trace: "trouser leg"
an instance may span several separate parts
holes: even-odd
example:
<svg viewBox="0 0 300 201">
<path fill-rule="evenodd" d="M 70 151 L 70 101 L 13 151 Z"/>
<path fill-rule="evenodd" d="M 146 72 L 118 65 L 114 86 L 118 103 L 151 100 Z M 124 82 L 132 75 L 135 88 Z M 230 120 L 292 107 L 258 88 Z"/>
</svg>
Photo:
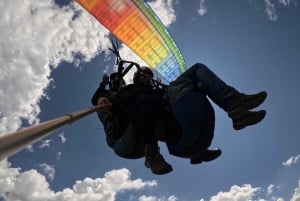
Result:
<svg viewBox="0 0 300 201">
<path fill-rule="evenodd" d="M 187 73 L 189 74 L 188 76 L 193 79 L 192 80 L 194 85 L 203 93 L 207 94 L 210 99 L 220 107 L 225 110 L 226 108 L 226 100 L 231 96 L 238 93 L 238 92 L 235 88 L 231 86 L 226 83 L 221 79 L 205 65 L 200 63 L 197 63 L 190 68 Z"/>
<path fill-rule="evenodd" d="M 263 91 L 256 94 L 251 95 L 247 95 L 243 93 L 238 92 L 238 90 L 231 86 L 227 84 L 222 80 L 215 74 L 206 66 L 202 64 L 198 63 L 194 65 L 183 74 L 178 80 L 180 84 L 181 79 L 188 79 L 199 90 L 203 93 L 208 95 L 211 100 L 228 113 L 228 115 L 232 120 L 234 129 L 239 130 L 245 128 L 246 126 L 253 125 L 261 121 L 265 116 L 267 112 L 263 110 L 257 111 L 249 111 L 257 107 L 262 103 L 263 103 L 267 96 L 267 92 Z"/>
<path fill-rule="evenodd" d="M 154 133 L 155 132 L 154 123 L 157 117 L 158 113 L 158 106 L 159 102 L 157 98 L 153 96 L 147 94 L 143 94 L 138 97 L 136 104 L 137 108 L 137 126 L 138 132 L 141 138 L 141 142 L 144 147 L 145 155 L 145 166 L 151 169 L 152 173 L 160 175 L 168 173 L 172 171 L 172 166 L 166 162 L 161 154 L 160 154 L 157 140 Z"/>
</svg>

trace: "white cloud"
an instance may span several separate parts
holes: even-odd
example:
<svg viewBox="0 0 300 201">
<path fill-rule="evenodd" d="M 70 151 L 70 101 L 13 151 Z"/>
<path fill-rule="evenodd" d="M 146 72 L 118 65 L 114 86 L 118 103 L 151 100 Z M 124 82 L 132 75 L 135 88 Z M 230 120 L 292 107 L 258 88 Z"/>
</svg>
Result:
<svg viewBox="0 0 300 201">
<path fill-rule="evenodd" d="M 297 163 L 298 162 L 300 158 L 300 153 L 299 155 L 290 157 L 287 161 L 285 161 L 281 164 L 284 164 L 282 165 L 288 167 L 292 166 L 292 165 Z"/>
<path fill-rule="evenodd" d="M 284 5 L 285 6 L 290 6 L 291 4 L 295 4 L 293 5 L 297 6 L 297 0 L 279 0 L 279 3 Z"/>
<path fill-rule="evenodd" d="M 176 18 L 175 11 L 173 7 L 173 0 L 155 0 L 157 1 L 149 2 L 148 3 L 149 5 L 157 15 L 165 26 L 169 26 L 170 25 L 174 22 L 175 22 Z"/>
<path fill-rule="evenodd" d="M 298 0 L 278 0 L 278 4 L 277 1 L 273 0 L 255 1 L 257 0 L 248 0 L 249 3 L 254 4 L 259 4 L 262 2 L 264 2 L 264 10 L 269 20 L 274 22 L 278 20 L 279 19 L 280 11 L 280 9 L 277 14 L 277 6 L 280 4 L 286 7 L 291 6 L 298 6 Z M 258 10 L 260 10 L 259 8 Z"/>
<path fill-rule="evenodd" d="M 51 66 L 55 68 L 62 61 L 75 62 L 75 52 L 84 55 L 84 61 L 87 61 L 94 57 L 98 52 L 106 48 L 110 41 L 107 39 L 108 31 L 97 22 L 85 11 L 81 13 L 73 20 L 75 13 L 83 10 L 78 4 L 72 3 L 71 6 L 60 8 L 54 4 L 54 1 L 46 1 L 34 0 L 28 1 L 18 0 L 12 1 L 8 0 L 0 1 L 0 30 L 0 66 L 1 70 L 0 79 L 0 134 L 11 132 L 17 130 L 22 125 L 22 120 L 26 120 L 29 124 L 33 124 L 39 121 L 37 117 L 40 112 L 39 101 L 46 96 L 45 90 L 53 80 L 50 78 Z"/>
<path fill-rule="evenodd" d="M 270 21 L 276 21 L 278 18 L 276 11 L 275 5 L 270 1 L 272 0 L 264 0 L 265 4 L 265 11 Z"/>
<path fill-rule="evenodd" d="M 200 6 L 197 12 L 198 12 L 199 15 L 202 16 L 206 14 L 207 12 L 207 7 L 205 5 L 205 0 L 200 0 Z"/>
<path fill-rule="evenodd" d="M 166 200 L 171 201 L 177 201 L 178 200 L 176 196 L 173 195 L 167 198 L 169 199 Z"/>
<path fill-rule="evenodd" d="M 139 197 L 139 201 L 176 201 L 178 200 L 176 196 L 173 195 L 168 197 L 168 198 L 163 197 L 159 198 L 155 196 L 146 196 L 144 195 Z"/>
<path fill-rule="evenodd" d="M 60 160 L 62 153 L 61 152 L 57 152 L 57 159 Z"/>
<path fill-rule="evenodd" d="M 280 13 L 280 9 L 277 13 L 277 7 L 280 5 L 282 5 L 286 7 L 291 6 L 298 6 L 298 0 L 278 0 L 278 2 L 274 0 L 263 0 L 265 9 L 264 10 L 267 15 L 268 19 L 271 21 L 276 21 L 279 19 Z M 248 1 L 249 3 L 254 4 L 259 4 L 263 1 L 249 0 Z"/>
<path fill-rule="evenodd" d="M 18 175 L 20 170 L 19 168 L 9 168 L 10 164 L 5 160 L 1 161 L 0 162 L 0 196 L 14 188 L 15 180 L 16 175 Z"/>
<path fill-rule="evenodd" d="M 298 186 L 299 187 L 295 188 L 294 193 L 290 201 L 300 201 L 300 181 L 299 179 Z"/>
<path fill-rule="evenodd" d="M 271 196 L 271 198 L 267 200 L 276 201 L 284 201 L 284 199 L 275 195 L 271 195 L 275 193 L 276 192 L 274 191 L 279 189 L 279 186 L 276 186 L 272 184 L 268 186 L 267 189 L 267 193 L 266 195 L 267 197 Z"/>
<path fill-rule="evenodd" d="M 239 186 L 235 185 L 231 187 L 230 191 L 226 192 L 220 192 L 216 195 L 211 197 L 210 200 L 211 201 L 233 201 L 252 200 L 252 199 L 256 192 L 257 192 L 261 189 L 259 188 L 254 188 L 249 184 L 244 184 L 246 185 Z"/>
<path fill-rule="evenodd" d="M 34 150 L 32 145 L 28 145 L 26 148 L 27 151 L 31 152 L 35 151 Z"/>
<path fill-rule="evenodd" d="M 45 147 L 49 148 L 50 146 L 50 142 L 53 140 L 49 139 L 44 139 L 46 140 L 41 140 L 40 143 L 42 143 L 38 146 L 40 149 L 47 148 Z"/>
<path fill-rule="evenodd" d="M 65 139 L 64 133 L 63 133 L 59 134 L 59 135 L 61 142 L 61 143 L 65 143 L 66 141 L 66 137 Z"/>
<path fill-rule="evenodd" d="M 54 192 L 49 189 L 49 185 L 46 180 L 44 176 L 40 174 L 35 170 L 30 170 L 17 175 L 16 175 L 13 188 L 6 192 L 6 194 L 4 197 L 6 201 L 21 200 L 27 201 L 32 200 L 30 201 L 46 200 L 54 195 Z"/>
<path fill-rule="evenodd" d="M 144 195 L 139 197 L 139 201 L 157 201 L 157 197 L 153 196 L 146 196 Z"/>
<path fill-rule="evenodd" d="M 66 188 L 60 191 L 56 192 L 50 189 L 46 178 L 35 170 L 30 170 L 23 172 L 16 168 L 11 168 L 9 163 L 5 160 L 0 162 L 0 198 L 2 198 L 6 201 L 13 201 L 17 200 L 28 201 L 69 201 L 73 200 L 80 201 L 111 201 L 115 200 L 115 197 L 118 192 L 128 190 L 140 190 L 146 187 L 151 187 L 157 185 L 156 181 L 143 181 L 140 179 L 131 180 L 131 173 L 126 169 L 113 170 L 106 173 L 103 178 L 98 178 L 94 179 L 90 178 L 86 178 L 82 181 L 77 181 L 72 188 Z M 48 165 L 41 165 L 45 167 Z"/>
<path fill-rule="evenodd" d="M 274 193 L 275 188 L 279 188 L 279 186 L 276 186 L 272 184 L 267 187 L 266 192 L 263 188 L 259 187 L 253 187 L 249 184 L 245 184 L 241 186 L 235 185 L 234 184 L 228 192 L 224 192 L 222 191 L 215 195 L 210 198 L 209 201 L 244 201 L 248 200 L 259 201 L 285 201 L 285 199 L 279 196 L 269 196 Z M 294 195 L 293 193 L 292 198 L 291 198 L 287 200 L 294 201 L 300 201 L 300 181 L 299 179 L 298 185 L 294 190 Z M 205 199 L 201 199 L 198 201 L 205 201 Z"/>
<path fill-rule="evenodd" d="M 267 191 L 268 194 L 272 194 L 274 189 L 274 185 L 272 184 L 268 186 Z"/>
<path fill-rule="evenodd" d="M 42 169 L 43 171 L 43 173 L 45 173 L 47 178 L 51 181 L 54 179 L 55 174 L 55 170 L 54 166 L 49 165 L 45 163 L 43 163 L 39 165 Z"/>
</svg>

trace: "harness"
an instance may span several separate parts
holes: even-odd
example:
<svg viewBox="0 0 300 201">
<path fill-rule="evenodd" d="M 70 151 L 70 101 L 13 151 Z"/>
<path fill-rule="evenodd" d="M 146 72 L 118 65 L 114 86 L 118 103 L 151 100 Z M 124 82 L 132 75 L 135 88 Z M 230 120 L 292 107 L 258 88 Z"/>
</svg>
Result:
<svg viewBox="0 0 300 201">
<path fill-rule="evenodd" d="M 122 88 L 126 87 L 125 83 L 123 78 L 127 75 L 128 72 L 134 68 L 138 71 L 142 68 L 138 63 L 132 61 L 124 60 L 120 57 L 117 45 L 112 43 L 114 49 L 110 49 L 116 56 L 117 71 L 110 74 L 109 85 L 109 90 L 114 94 L 118 93 Z M 105 132 L 107 136 L 108 144 L 112 147 L 118 138 L 124 136 L 123 134 L 126 129 L 127 124 L 129 123 L 128 119 L 123 119 L 123 113 L 111 113 L 101 114 L 106 116 L 104 126 Z M 149 88 L 157 93 L 162 96 L 164 95 L 168 87 L 168 85 L 162 83 L 159 78 L 155 79 L 152 78 L 149 84 L 145 87 Z M 165 138 L 164 136 L 158 136 L 161 140 Z M 170 113 L 167 104 L 165 109 Z M 130 131 L 134 133 L 134 130 Z M 159 132 L 160 134 L 163 132 Z"/>
<path fill-rule="evenodd" d="M 109 48 L 110 51 L 116 55 L 116 64 L 118 65 L 118 69 L 117 72 L 114 72 L 110 75 L 115 74 L 114 78 L 109 80 L 109 86 L 110 90 L 117 91 L 125 84 L 123 84 L 124 80 L 123 79 L 124 77 L 133 67 L 137 69 L 138 72 L 141 68 L 141 66 L 137 63 L 132 61 L 124 60 L 121 57 L 119 53 L 119 49 L 118 44 L 117 42 L 114 43 L 111 38 L 112 48 Z M 161 93 L 165 93 L 166 89 L 167 89 L 168 85 L 162 83 L 160 79 L 158 78 L 156 79 L 151 79 L 151 81 L 150 86 L 155 90 L 161 91 Z"/>
</svg>

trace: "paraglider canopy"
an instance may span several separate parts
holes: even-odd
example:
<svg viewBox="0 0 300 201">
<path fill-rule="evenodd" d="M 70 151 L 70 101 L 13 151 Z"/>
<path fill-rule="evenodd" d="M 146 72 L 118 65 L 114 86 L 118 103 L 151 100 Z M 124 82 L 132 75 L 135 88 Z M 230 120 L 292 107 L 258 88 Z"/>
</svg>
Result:
<svg viewBox="0 0 300 201">
<path fill-rule="evenodd" d="M 157 70 L 157 71 L 166 81 L 171 82 L 186 70 L 185 62 L 180 52 L 172 38 L 162 23 L 150 7 L 142 0 L 121 0 L 117 1 L 105 0 L 75 0 L 83 7 L 114 35 L 146 62 L 148 66 Z"/>
</svg>

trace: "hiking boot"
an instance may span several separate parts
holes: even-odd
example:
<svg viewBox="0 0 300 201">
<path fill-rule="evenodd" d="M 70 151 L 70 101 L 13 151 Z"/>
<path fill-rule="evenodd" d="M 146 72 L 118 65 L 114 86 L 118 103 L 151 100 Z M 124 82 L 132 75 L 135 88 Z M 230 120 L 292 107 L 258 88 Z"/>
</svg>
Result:
<svg viewBox="0 0 300 201">
<path fill-rule="evenodd" d="M 172 171 L 172 166 L 165 161 L 163 157 L 159 152 L 159 147 L 152 144 L 150 144 L 145 146 L 145 166 L 148 168 L 150 168 L 153 174 L 161 175 L 166 174 Z"/>
<path fill-rule="evenodd" d="M 258 123 L 265 117 L 266 113 L 266 111 L 265 110 L 261 110 L 259 111 L 246 111 L 239 114 L 236 114 L 232 119 L 233 124 L 233 128 L 236 130 L 240 130 L 246 127 L 247 126 L 253 125 Z"/>
<path fill-rule="evenodd" d="M 251 95 L 247 95 L 243 93 L 238 93 L 228 98 L 228 102 L 226 110 L 228 112 L 228 116 L 232 118 L 233 118 L 241 113 L 245 111 L 251 110 L 257 107 L 261 104 L 263 103 L 267 96 L 267 92 L 263 91 L 259 92 L 259 93 Z"/>
<path fill-rule="evenodd" d="M 223 152 L 219 149 L 215 149 L 217 150 L 205 150 L 202 155 L 196 158 L 192 158 L 190 161 L 191 164 L 199 164 L 203 162 L 208 162 L 214 160 L 219 157 L 222 153 Z"/>
</svg>

